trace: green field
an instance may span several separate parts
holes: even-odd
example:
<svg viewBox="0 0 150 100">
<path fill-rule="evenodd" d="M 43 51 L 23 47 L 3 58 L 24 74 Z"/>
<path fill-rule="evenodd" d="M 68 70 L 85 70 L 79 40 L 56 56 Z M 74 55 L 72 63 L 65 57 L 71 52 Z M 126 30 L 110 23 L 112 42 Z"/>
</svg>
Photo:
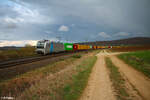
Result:
<svg viewBox="0 0 150 100">
<path fill-rule="evenodd" d="M 139 51 L 135 52 L 132 52 L 119 55 L 118 57 L 123 60 L 128 64 L 132 66 L 136 69 L 142 72 L 147 76 L 150 77 L 150 51 Z"/>
</svg>

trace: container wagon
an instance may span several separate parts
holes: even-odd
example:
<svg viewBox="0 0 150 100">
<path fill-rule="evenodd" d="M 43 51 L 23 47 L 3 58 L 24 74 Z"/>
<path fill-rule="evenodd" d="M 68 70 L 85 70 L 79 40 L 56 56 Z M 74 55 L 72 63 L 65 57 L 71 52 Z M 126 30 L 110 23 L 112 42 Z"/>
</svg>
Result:
<svg viewBox="0 0 150 100">
<path fill-rule="evenodd" d="M 73 43 L 64 43 L 64 50 L 67 51 L 72 51 L 73 49 Z"/>
<path fill-rule="evenodd" d="M 37 42 L 36 51 L 38 54 L 44 54 L 44 55 L 52 53 L 64 52 L 64 51 L 68 52 L 69 51 L 74 51 L 85 50 L 94 49 L 98 49 L 113 48 L 119 48 L 119 46 L 114 46 L 116 47 L 112 46 L 114 47 L 110 46 L 98 46 L 92 45 L 94 46 L 90 45 L 84 45 L 69 43 L 52 42 L 48 40 L 41 40 L 43 41 L 39 41 Z"/>
</svg>

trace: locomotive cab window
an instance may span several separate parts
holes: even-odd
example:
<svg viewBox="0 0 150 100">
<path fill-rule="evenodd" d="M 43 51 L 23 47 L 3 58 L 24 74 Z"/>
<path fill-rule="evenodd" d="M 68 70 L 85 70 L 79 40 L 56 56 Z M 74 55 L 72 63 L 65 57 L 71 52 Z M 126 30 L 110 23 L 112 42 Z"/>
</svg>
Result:
<svg viewBox="0 0 150 100">
<path fill-rule="evenodd" d="M 37 48 L 44 48 L 44 43 L 42 42 L 38 42 L 37 44 Z"/>
</svg>

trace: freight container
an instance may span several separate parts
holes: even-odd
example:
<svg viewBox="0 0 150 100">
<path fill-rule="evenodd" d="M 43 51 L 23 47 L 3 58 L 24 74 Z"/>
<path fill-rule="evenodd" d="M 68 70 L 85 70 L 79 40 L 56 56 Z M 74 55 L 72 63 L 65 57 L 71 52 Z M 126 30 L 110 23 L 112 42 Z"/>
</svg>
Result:
<svg viewBox="0 0 150 100">
<path fill-rule="evenodd" d="M 88 45 L 86 45 L 86 49 L 90 49 L 90 46 Z"/>
<path fill-rule="evenodd" d="M 98 47 L 94 46 L 93 45 L 93 49 L 96 49 Z"/>
<path fill-rule="evenodd" d="M 106 48 L 104 47 L 106 46 L 101 46 L 102 49 Z"/>
<path fill-rule="evenodd" d="M 82 45 L 82 50 L 85 50 L 86 49 L 86 45 Z"/>
<path fill-rule="evenodd" d="M 73 50 L 73 43 L 64 43 L 64 50 L 68 50 L 66 51 L 70 50 Z"/>
<path fill-rule="evenodd" d="M 78 50 L 78 44 L 73 44 L 73 50 Z"/>
<path fill-rule="evenodd" d="M 90 49 L 92 49 L 92 45 L 90 45 Z"/>
<path fill-rule="evenodd" d="M 81 46 L 83 51 L 85 49 L 85 45 L 84 45 Z"/>
<path fill-rule="evenodd" d="M 78 45 L 78 50 L 82 50 L 82 45 Z"/>
</svg>

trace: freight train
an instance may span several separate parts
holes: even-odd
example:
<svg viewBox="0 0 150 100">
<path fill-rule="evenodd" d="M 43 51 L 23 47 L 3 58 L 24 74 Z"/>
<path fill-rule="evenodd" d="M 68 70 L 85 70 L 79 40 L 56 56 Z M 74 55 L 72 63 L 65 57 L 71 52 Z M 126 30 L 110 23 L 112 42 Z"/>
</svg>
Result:
<svg viewBox="0 0 150 100">
<path fill-rule="evenodd" d="M 46 55 L 47 54 L 55 53 L 67 51 L 77 51 L 84 50 L 97 49 L 112 48 L 109 46 L 100 46 L 86 45 L 77 44 L 71 43 L 64 43 L 56 42 L 52 42 L 48 40 L 42 40 L 37 42 L 36 51 L 38 54 L 42 54 Z"/>
</svg>

